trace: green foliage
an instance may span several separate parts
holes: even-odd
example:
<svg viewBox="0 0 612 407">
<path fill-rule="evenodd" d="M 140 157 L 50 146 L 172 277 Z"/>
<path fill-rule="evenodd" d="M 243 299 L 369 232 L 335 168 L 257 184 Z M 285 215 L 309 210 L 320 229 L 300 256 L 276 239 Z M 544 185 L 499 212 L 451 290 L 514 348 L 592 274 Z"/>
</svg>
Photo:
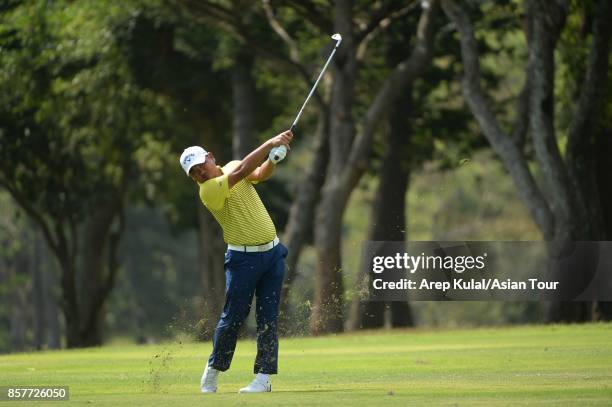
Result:
<svg viewBox="0 0 612 407">
<path fill-rule="evenodd" d="M 87 307 L 97 307 L 106 299 L 107 287 L 112 287 L 112 266 L 107 268 L 107 258 L 114 262 L 115 233 L 119 228 L 113 222 L 121 212 L 127 192 L 140 176 L 146 177 L 159 171 L 159 155 L 168 152 L 162 141 L 172 117 L 172 109 L 165 98 L 150 90 L 142 88 L 132 76 L 125 51 L 120 41 L 121 29 L 134 11 L 134 4 L 105 1 L 87 3 L 34 1 L 21 3 L 2 12 L 0 27 L 0 87 L 3 91 L 0 96 L 0 183 L 44 233 L 49 245 L 60 264 L 62 275 L 62 302 L 68 333 L 83 330 L 84 322 L 69 315 L 79 315 L 83 319 L 92 314 Z M 99 280 L 89 278 L 97 267 L 101 275 Z M 83 281 L 99 281 L 94 285 L 79 284 Z M 72 345 L 82 339 L 72 335 Z M 96 236 L 87 235 L 87 231 L 95 231 Z M 114 239 L 108 244 L 111 232 Z"/>
<path fill-rule="evenodd" d="M 138 174 L 134 153 L 156 138 L 160 138 L 170 111 L 164 99 L 153 93 L 138 87 L 131 76 L 123 54 L 116 44 L 114 28 L 130 11 L 130 7 L 112 2 L 95 2 L 84 8 L 73 2 L 27 2 L 3 14 L 0 62 L 0 85 L 3 89 L 0 112 L 0 182 L 18 197 L 20 203 L 53 218 L 72 218 L 81 222 L 104 197 Z"/>
<path fill-rule="evenodd" d="M 195 232 L 192 228 L 179 235 L 172 235 L 167 221 L 158 208 L 151 208 L 144 205 L 133 205 L 128 208 L 127 214 L 128 222 L 119 255 L 123 267 L 112 295 L 109 301 L 107 318 L 108 336 L 118 335 L 129 336 L 140 341 L 172 336 L 180 330 L 192 332 L 195 323 L 201 316 L 198 304 L 194 299 L 202 295 L 200 291 L 198 257 Z"/>
</svg>

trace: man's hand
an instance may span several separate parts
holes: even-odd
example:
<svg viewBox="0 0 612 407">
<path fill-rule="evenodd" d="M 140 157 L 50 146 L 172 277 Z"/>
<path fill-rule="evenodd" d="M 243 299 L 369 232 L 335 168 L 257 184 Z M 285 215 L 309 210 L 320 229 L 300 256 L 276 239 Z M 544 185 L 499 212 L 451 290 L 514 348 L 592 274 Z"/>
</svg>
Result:
<svg viewBox="0 0 612 407">
<path fill-rule="evenodd" d="M 228 184 L 230 189 L 239 181 L 246 177 L 250 176 L 250 180 L 263 180 L 269 178 L 272 172 L 274 167 L 273 163 L 266 162 L 264 165 L 266 168 L 263 174 L 258 167 L 265 159 L 272 148 L 283 145 L 289 150 L 289 144 L 292 140 L 293 136 L 290 130 L 289 130 L 269 139 L 245 157 L 238 166 L 236 166 L 232 172 L 228 174 Z M 254 175 L 253 173 L 257 168 L 257 171 Z"/>
<path fill-rule="evenodd" d="M 277 164 L 285 158 L 286 154 L 290 149 L 289 144 L 293 137 L 291 130 L 289 130 L 269 140 L 273 146 L 270 151 L 268 156 L 269 160 L 266 163 L 270 162 L 275 165 Z"/>
<path fill-rule="evenodd" d="M 290 150 L 290 146 L 289 145 L 293 138 L 293 134 L 292 134 L 291 130 L 288 130 L 284 132 L 279 134 L 278 135 L 273 137 L 268 140 L 272 147 L 277 147 L 283 145 L 288 149 L 286 150 Z"/>
</svg>

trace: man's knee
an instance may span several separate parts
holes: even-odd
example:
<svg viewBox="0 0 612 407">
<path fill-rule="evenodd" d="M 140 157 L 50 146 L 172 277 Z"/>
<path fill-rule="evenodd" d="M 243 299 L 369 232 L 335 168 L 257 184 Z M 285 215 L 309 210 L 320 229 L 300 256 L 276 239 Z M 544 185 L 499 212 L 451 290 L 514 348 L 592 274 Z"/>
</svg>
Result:
<svg viewBox="0 0 612 407">
<path fill-rule="evenodd" d="M 258 307 L 256 313 L 256 319 L 259 324 L 260 321 L 264 322 L 273 323 L 277 321 L 279 316 L 279 312 L 278 307 Z"/>
</svg>

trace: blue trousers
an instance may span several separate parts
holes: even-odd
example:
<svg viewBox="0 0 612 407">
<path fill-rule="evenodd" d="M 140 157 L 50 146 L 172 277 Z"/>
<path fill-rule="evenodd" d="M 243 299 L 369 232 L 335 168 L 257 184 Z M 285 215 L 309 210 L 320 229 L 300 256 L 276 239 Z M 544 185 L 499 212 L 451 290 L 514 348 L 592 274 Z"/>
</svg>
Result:
<svg viewBox="0 0 612 407">
<path fill-rule="evenodd" d="M 213 350 L 208 361 L 208 365 L 220 371 L 229 369 L 235 350 L 239 330 L 249 313 L 254 293 L 256 297 L 257 345 L 257 354 L 254 366 L 254 373 L 276 374 L 278 367 L 278 344 L 277 325 L 280 297 L 285 268 L 285 261 L 288 251 L 286 247 L 280 243 L 273 248 L 265 252 L 244 252 L 228 250 L 225 255 L 226 293 L 224 307 L 213 337 Z"/>
</svg>

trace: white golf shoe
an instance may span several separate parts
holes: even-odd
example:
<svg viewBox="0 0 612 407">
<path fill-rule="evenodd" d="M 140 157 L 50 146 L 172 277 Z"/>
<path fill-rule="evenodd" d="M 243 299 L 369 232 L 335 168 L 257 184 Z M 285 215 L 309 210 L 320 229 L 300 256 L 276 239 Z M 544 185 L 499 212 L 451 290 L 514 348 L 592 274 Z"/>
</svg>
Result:
<svg viewBox="0 0 612 407">
<path fill-rule="evenodd" d="M 207 365 L 202 376 L 201 381 L 201 393 L 215 393 L 217 390 L 217 378 L 220 372 L 217 370 Z"/>
<path fill-rule="evenodd" d="M 256 377 L 249 385 L 240 389 L 238 393 L 256 393 L 271 392 L 271 383 L 269 379 L 263 380 Z"/>
</svg>

